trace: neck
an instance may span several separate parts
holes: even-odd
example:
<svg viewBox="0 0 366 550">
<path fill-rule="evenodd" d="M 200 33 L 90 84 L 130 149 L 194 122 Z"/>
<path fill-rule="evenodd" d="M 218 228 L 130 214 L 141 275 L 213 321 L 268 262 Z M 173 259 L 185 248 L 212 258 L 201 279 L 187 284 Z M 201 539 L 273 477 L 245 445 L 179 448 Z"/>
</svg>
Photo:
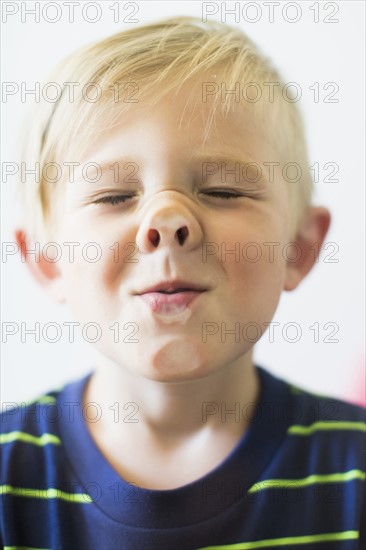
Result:
<svg viewBox="0 0 366 550">
<path fill-rule="evenodd" d="M 125 433 L 130 430 L 148 433 L 159 439 L 183 439 L 205 431 L 218 432 L 229 431 L 233 434 L 242 434 L 246 429 L 254 412 L 253 404 L 257 402 L 259 391 L 259 381 L 251 357 L 244 356 L 204 378 L 176 383 L 165 383 L 144 378 L 126 368 L 103 359 L 91 378 L 86 388 L 83 401 L 98 403 L 101 413 L 99 426 L 93 428 L 110 436 L 115 440 L 122 439 Z"/>
</svg>

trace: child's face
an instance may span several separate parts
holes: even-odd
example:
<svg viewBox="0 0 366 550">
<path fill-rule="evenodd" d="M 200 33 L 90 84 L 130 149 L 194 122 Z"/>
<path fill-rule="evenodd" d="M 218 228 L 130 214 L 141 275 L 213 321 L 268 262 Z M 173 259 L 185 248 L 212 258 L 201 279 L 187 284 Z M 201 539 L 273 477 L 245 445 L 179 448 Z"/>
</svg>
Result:
<svg viewBox="0 0 366 550">
<path fill-rule="evenodd" d="M 249 160 L 262 164 L 276 160 L 264 127 L 259 127 L 252 113 L 246 113 L 237 107 L 226 119 L 219 117 L 213 123 L 206 141 L 203 136 L 210 103 L 202 103 L 199 90 L 183 114 L 188 93 L 166 99 L 158 106 L 142 112 L 138 104 L 132 105 L 128 116 L 122 115 L 120 126 L 103 133 L 81 163 L 94 162 L 107 165 L 96 184 L 84 180 L 80 172 L 75 172 L 76 180 L 66 186 L 63 215 L 58 230 L 58 243 L 75 242 L 74 261 L 70 261 L 69 247 L 65 246 L 59 265 L 64 295 L 76 320 L 83 326 L 87 323 L 99 323 L 102 338 L 94 345 L 118 366 L 125 366 L 149 378 L 164 381 L 180 381 L 202 377 L 238 360 L 247 354 L 273 317 L 286 277 L 286 263 L 280 252 L 288 236 L 287 190 L 282 179 L 269 184 L 265 171 L 256 185 L 243 176 L 235 182 L 235 175 L 219 171 L 204 182 L 202 175 L 205 160 L 219 164 L 222 157 L 242 159 L 241 170 Z M 207 288 L 178 314 L 163 315 L 152 311 L 137 292 L 169 279 L 180 279 Z M 101 197 L 135 195 L 123 203 L 94 203 Z M 240 193 L 241 197 L 227 199 L 207 195 L 212 190 Z M 86 243 L 97 243 L 102 256 L 95 262 L 96 247 Z M 119 179 L 116 170 L 107 167 L 119 162 Z M 234 168 L 234 160 L 224 165 L 228 171 Z M 90 327 L 86 335 L 91 339 L 96 332 Z M 271 246 L 263 243 L 278 243 L 271 252 Z"/>
</svg>

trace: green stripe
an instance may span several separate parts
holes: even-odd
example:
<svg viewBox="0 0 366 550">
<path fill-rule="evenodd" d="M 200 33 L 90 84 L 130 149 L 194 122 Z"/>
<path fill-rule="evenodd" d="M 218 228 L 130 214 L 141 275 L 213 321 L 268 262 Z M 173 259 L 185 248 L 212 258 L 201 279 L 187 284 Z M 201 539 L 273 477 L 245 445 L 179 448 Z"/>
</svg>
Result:
<svg viewBox="0 0 366 550">
<path fill-rule="evenodd" d="M 260 491 L 264 489 L 273 488 L 278 488 L 295 489 L 317 483 L 332 483 L 347 482 L 355 479 L 366 480 L 366 473 L 358 469 L 354 469 L 344 473 L 322 474 L 317 474 L 311 475 L 305 478 L 295 479 L 267 479 L 255 484 L 249 489 L 248 493 L 252 493 Z"/>
<path fill-rule="evenodd" d="M 18 440 L 40 446 L 44 446 L 51 443 L 56 445 L 61 444 L 60 438 L 55 435 L 49 433 L 45 433 L 40 436 L 34 436 L 25 432 L 19 431 L 13 431 L 0 435 L 0 444 L 8 443 L 13 441 Z"/>
<path fill-rule="evenodd" d="M 10 485 L 2 485 L 0 488 L 0 495 L 4 494 L 11 494 L 15 496 L 27 497 L 31 498 L 48 499 L 58 498 L 67 502 L 90 503 L 94 502 L 93 501 L 89 494 L 83 493 L 67 493 L 58 489 L 53 488 L 43 489 L 44 490 L 25 488 L 21 488 L 19 487 L 15 488 Z"/>
<path fill-rule="evenodd" d="M 288 384 L 288 386 L 291 393 L 294 394 L 303 394 L 304 392 L 304 390 L 303 390 L 297 386 Z"/>
<path fill-rule="evenodd" d="M 289 389 L 292 394 L 299 395 L 309 395 L 313 397 L 327 400 L 331 399 L 335 399 L 334 397 L 328 394 L 319 393 L 305 389 L 305 388 L 294 385 L 292 385 L 288 384 Z"/>
<path fill-rule="evenodd" d="M 40 397 L 40 398 L 34 401 L 37 403 L 54 403 L 56 402 L 56 398 L 52 396 L 45 395 L 45 396 Z"/>
<path fill-rule="evenodd" d="M 10 408 L 5 410 L 5 408 L 1 411 L 2 413 L 11 414 L 15 409 L 15 413 L 17 411 L 19 407 L 25 408 L 31 405 L 36 404 L 41 404 L 56 403 L 56 398 L 52 396 L 48 395 L 45 395 L 38 398 L 27 401 L 23 401 Z"/>
<path fill-rule="evenodd" d="M 56 398 L 50 395 L 45 395 L 38 398 L 29 400 L 27 401 L 22 401 L 20 404 L 23 408 L 33 404 L 37 404 L 54 403 L 56 402 Z"/>
<path fill-rule="evenodd" d="M 211 546 L 198 549 L 199 550 L 248 550 L 269 547 L 280 547 L 288 545 L 303 544 L 311 544 L 320 542 L 324 542 L 344 540 L 353 540 L 359 538 L 359 531 L 345 531 L 344 532 L 332 533 L 326 533 L 317 535 L 297 536 L 293 537 L 275 538 L 249 542 L 244 542 L 235 544 L 215 546 Z"/>
<path fill-rule="evenodd" d="M 294 435 L 308 435 L 313 433 L 319 430 L 359 430 L 366 433 L 366 422 L 342 421 L 317 421 L 308 426 L 300 425 L 293 425 L 288 428 L 287 433 Z"/>
</svg>

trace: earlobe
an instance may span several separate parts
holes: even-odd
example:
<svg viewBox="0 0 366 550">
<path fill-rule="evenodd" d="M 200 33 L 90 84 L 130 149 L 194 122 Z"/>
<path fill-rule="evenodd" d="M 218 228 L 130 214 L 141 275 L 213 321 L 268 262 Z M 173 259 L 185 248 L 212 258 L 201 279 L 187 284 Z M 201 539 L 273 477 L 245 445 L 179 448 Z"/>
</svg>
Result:
<svg viewBox="0 0 366 550">
<path fill-rule="evenodd" d="M 329 211 L 323 207 L 310 207 L 301 222 L 296 236 L 293 242 L 294 253 L 293 256 L 287 259 L 286 272 L 284 286 L 284 290 L 290 291 L 295 289 L 313 267 L 317 259 L 330 225 L 331 217 Z"/>
<path fill-rule="evenodd" d="M 40 244 L 28 240 L 27 236 L 23 230 L 19 229 L 15 231 L 15 237 L 23 262 L 25 262 L 34 279 L 42 286 L 50 297 L 57 303 L 62 303 L 66 302 L 63 287 L 63 280 L 61 271 L 57 263 L 52 261 L 52 258 L 45 257 L 42 253 L 42 248 Z"/>
</svg>

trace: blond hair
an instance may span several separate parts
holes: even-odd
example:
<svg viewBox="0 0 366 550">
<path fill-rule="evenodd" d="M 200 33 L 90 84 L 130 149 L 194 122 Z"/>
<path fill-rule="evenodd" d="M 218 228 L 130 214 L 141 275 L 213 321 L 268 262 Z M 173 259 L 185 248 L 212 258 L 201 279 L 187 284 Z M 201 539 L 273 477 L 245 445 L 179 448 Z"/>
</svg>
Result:
<svg viewBox="0 0 366 550">
<path fill-rule="evenodd" d="M 57 203 L 58 196 L 56 192 L 60 187 L 44 176 L 44 167 L 78 159 L 98 136 L 98 131 L 116 124 L 122 112 L 130 108 L 130 104 L 119 101 L 116 109 L 116 86 L 134 82 L 138 84 L 138 100 L 151 107 L 173 90 L 178 94 L 181 86 L 189 80 L 213 69 L 218 70 L 229 91 L 239 83 L 244 85 L 270 83 L 284 84 L 278 72 L 247 36 L 238 29 L 216 21 L 204 23 L 197 17 L 180 16 L 120 32 L 100 41 L 81 48 L 61 62 L 48 77 L 48 82 L 58 83 L 62 92 L 55 103 L 41 99 L 29 116 L 29 127 L 24 144 L 22 160 L 26 167 L 39 163 L 40 181 L 25 177 L 20 185 L 25 217 L 25 229 L 32 238 L 50 234 L 52 204 Z M 286 102 L 281 98 L 267 105 L 262 101 L 250 103 L 255 107 L 258 121 L 265 121 L 268 132 L 281 161 L 297 163 L 301 168 L 301 179 L 288 185 L 292 234 L 311 200 L 312 186 L 301 115 L 288 90 Z M 235 105 L 235 94 L 228 94 L 224 103 L 218 93 L 213 102 L 211 115 L 207 121 L 207 132 L 217 110 L 226 115 Z M 85 89 L 91 84 L 103 93 L 97 102 L 85 98 Z"/>
</svg>

